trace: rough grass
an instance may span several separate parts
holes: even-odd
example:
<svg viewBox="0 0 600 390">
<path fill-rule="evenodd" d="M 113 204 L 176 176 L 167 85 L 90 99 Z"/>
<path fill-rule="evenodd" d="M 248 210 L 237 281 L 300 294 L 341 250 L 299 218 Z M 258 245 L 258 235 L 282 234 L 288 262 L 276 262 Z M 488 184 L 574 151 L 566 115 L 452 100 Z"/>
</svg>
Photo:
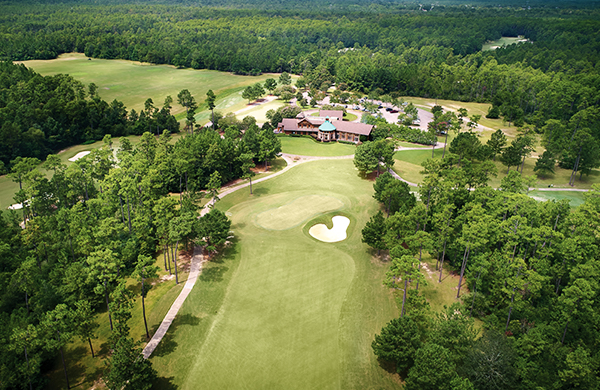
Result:
<svg viewBox="0 0 600 390">
<path fill-rule="evenodd" d="M 291 154 L 307 156 L 324 156 L 328 157 L 350 155 L 354 154 L 356 149 L 354 145 L 338 143 L 339 142 L 321 142 L 302 137 L 296 137 L 285 136 L 278 138 L 281 142 L 283 152 Z"/>
<path fill-rule="evenodd" d="M 178 318 L 188 319 L 184 324 L 176 326 L 168 341 L 152 359 L 163 380 L 156 388 L 240 388 L 335 389 L 396 388 L 395 376 L 380 367 L 370 347 L 374 334 L 398 313 L 392 295 L 381 283 L 388 265 L 372 258 L 370 250 L 362 243 L 360 230 L 378 207 L 372 197 L 372 182 L 360 179 L 350 160 L 306 162 L 278 177 L 254 186 L 254 196 L 245 188 L 226 197 L 216 205 L 232 218 L 235 242 L 222 258 L 208 264 L 199 282 L 186 301 Z M 285 230 L 265 230 L 253 222 L 258 214 L 288 204 L 296 199 L 312 195 L 331 196 L 344 202 L 340 212 L 354 220 L 348 230 L 349 237 L 342 242 L 329 244 L 312 239 L 303 231 L 307 223 Z M 312 222 L 317 205 L 306 205 L 306 221 Z"/>
</svg>

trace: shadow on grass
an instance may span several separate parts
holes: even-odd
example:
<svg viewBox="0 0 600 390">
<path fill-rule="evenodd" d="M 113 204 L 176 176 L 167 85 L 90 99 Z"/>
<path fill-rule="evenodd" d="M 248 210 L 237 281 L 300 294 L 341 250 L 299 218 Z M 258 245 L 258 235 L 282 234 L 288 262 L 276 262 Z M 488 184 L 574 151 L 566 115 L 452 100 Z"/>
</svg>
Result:
<svg viewBox="0 0 600 390">
<path fill-rule="evenodd" d="M 167 390 L 175 390 L 179 388 L 173 383 L 174 377 L 164 378 L 166 377 L 160 377 L 155 380 L 153 384 L 152 389 Z"/>
<path fill-rule="evenodd" d="M 163 357 L 172 353 L 177 348 L 178 344 L 174 339 L 174 335 L 177 331 L 178 327 L 187 325 L 191 326 L 195 326 L 199 325 L 201 320 L 200 317 L 197 317 L 190 314 L 180 314 L 175 317 L 175 319 L 162 339 L 154 352 L 151 356 L 156 356 Z"/>
<path fill-rule="evenodd" d="M 390 374 L 393 374 L 398 375 L 398 372 L 397 372 L 395 363 L 391 362 L 378 358 L 377 360 L 379 364 L 380 367 Z"/>
<path fill-rule="evenodd" d="M 261 187 L 257 188 L 254 188 L 253 191 L 253 195 L 257 196 L 258 197 L 263 195 L 267 195 L 270 191 L 269 192 L 269 188 L 265 187 Z"/>
</svg>

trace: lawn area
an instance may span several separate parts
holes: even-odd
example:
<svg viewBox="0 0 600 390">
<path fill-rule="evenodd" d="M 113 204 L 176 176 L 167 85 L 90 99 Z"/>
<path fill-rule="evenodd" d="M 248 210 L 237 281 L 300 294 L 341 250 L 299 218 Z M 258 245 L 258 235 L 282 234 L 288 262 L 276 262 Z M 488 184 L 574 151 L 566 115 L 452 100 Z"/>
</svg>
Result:
<svg viewBox="0 0 600 390">
<path fill-rule="evenodd" d="M 424 145 L 420 144 L 399 141 L 397 144 L 399 146 L 409 148 L 419 148 L 424 149 L 431 148 L 431 146 Z"/>
<path fill-rule="evenodd" d="M 361 229 L 378 207 L 372 196 L 372 182 L 360 178 L 350 160 L 308 161 L 271 180 L 256 184 L 253 196 L 245 188 L 225 197 L 216 206 L 230 216 L 235 237 L 233 244 L 223 255 L 207 264 L 196 286 L 189 296 L 168 335 L 151 359 L 162 378 L 156 389 L 178 388 L 241 389 L 255 388 L 292 389 L 389 389 L 398 387 L 397 377 L 381 368 L 372 352 L 370 344 L 383 325 L 398 314 L 392 294 L 381 284 L 388 264 L 373 258 L 367 246 L 361 243 Z M 306 232 L 311 225 L 338 214 L 351 218 L 347 239 L 337 243 L 323 243 L 309 236 Z M 283 221 L 279 224 L 264 226 L 270 219 Z"/>
<path fill-rule="evenodd" d="M 423 176 L 419 173 L 422 168 L 421 163 L 431 157 L 431 149 L 423 150 L 409 150 L 396 152 L 394 156 L 395 162 L 393 168 L 395 172 L 403 178 L 414 183 L 418 183 L 423 180 Z M 595 169 L 589 176 L 583 176 L 582 180 L 577 176 L 574 187 L 570 187 L 568 183 L 571 173 L 571 169 L 562 169 L 556 166 L 555 173 L 545 177 L 538 177 L 536 188 L 546 188 L 551 185 L 558 189 L 565 188 L 590 189 L 594 183 L 600 183 L 600 170 Z M 507 170 L 506 166 L 499 162 L 497 157 L 495 164 L 498 171 L 498 176 L 490 178 L 489 185 L 496 188 L 500 187 L 501 180 L 506 176 Z M 523 176 L 529 176 L 535 174 L 533 169 L 537 160 L 534 158 L 526 158 L 523 172 Z M 443 152 L 441 148 L 435 150 L 435 158 L 441 158 Z M 580 195 L 573 195 L 575 199 Z M 511 170 L 516 169 L 513 166 Z"/>
<path fill-rule="evenodd" d="M 566 199 L 570 202 L 570 207 L 576 207 L 584 203 L 584 192 L 564 191 L 530 191 L 529 196 L 537 200 L 545 201 L 550 200 L 555 200 L 557 201 L 561 200 Z"/>
<path fill-rule="evenodd" d="M 323 143 L 304 137 L 299 137 L 283 136 L 278 138 L 280 139 L 282 146 L 282 151 L 286 153 L 305 156 L 321 156 L 328 157 L 350 155 L 354 154 L 356 147 L 352 145 L 335 142 L 323 142 Z"/>
<path fill-rule="evenodd" d="M 354 121 L 358 118 L 357 115 L 350 113 L 346 113 L 343 118 L 344 121 L 350 121 L 350 122 Z"/>
<path fill-rule="evenodd" d="M 98 93 L 101 98 L 109 102 L 115 99 L 122 101 L 128 110 L 135 109 L 139 112 L 144 106 L 146 99 L 151 98 L 157 107 L 161 107 L 167 95 L 171 96 L 174 100 L 172 112 L 176 114 L 186 110 L 177 103 L 177 94 L 183 89 L 188 89 L 200 104 L 205 101 L 207 90 L 212 89 L 217 96 L 217 110 L 225 112 L 234 111 L 243 107 L 248 102 L 241 99 L 241 90 L 248 85 L 261 82 L 268 78 L 277 78 L 279 75 L 265 74 L 258 76 L 240 76 L 229 73 L 209 70 L 178 69 L 170 65 L 157 65 L 124 60 L 110 60 L 96 59 L 88 60 L 83 53 L 71 53 L 61 55 L 55 60 L 35 60 L 22 62 L 28 67 L 43 75 L 52 75 L 60 73 L 69 74 L 86 86 L 93 81 L 98 87 Z M 207 120 L 208 116 L 207 110 L 202 118 Z M 235 93 L 233 100 L 228 96 Z"/>
</svg>

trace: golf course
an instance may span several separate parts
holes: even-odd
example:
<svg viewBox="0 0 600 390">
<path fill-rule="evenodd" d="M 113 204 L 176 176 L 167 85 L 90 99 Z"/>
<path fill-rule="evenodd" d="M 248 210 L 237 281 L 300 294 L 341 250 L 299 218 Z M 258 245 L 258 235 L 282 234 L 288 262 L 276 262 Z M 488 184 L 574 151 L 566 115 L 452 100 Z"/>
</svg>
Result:
<svg viewBox="0 0 600 390">
<path fill-rule="evenodd" d="M 182 307 L 170 331 L 151 358 L 161 377 L 171 379 L 173 385 L 183 389 L 208 388 L 245 389 L 249 388 L 324 389 L 392 388 L 397 385 L 394 376 L 380 367 L 370 347 L 374 335 L 398 313 L 392 293 L 381 284 L 388 265 L 375 259 L 366 245 L 361 242 L 361 229 L 378 207 L 372 196 L 372 182 L 361 178 L 350 160 L 322 160 L 303 163 L 279 176 L 255 185 L 251 196 L 247 187 L 222 198 L 216 206 L 232 219 L 233 241 L 225 253 L 207 263 L 195 287 Z M 349 220 L 346 239 L 331 244 L 320 241 L 307 234 L 310 227 L 319 223 L 330 225 L 333 216 L 346 216 Z"/>
</svg>

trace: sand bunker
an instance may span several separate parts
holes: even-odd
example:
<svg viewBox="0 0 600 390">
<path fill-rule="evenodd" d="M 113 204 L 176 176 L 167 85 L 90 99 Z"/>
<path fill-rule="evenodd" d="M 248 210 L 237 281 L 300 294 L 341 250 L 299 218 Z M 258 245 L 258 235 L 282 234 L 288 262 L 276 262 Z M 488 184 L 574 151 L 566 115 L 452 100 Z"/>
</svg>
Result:
<svg viewBox="0 0 600 390">
<path fill-rule="evenodd" d="M 330 243 L 333 242 L 337 242 L 345 240 L 348 237 L 346 232 L 349 225 L 350 221 L 347 217 L 341 216 L 334 216 L 332 219 L 333 226 L 330 230 L 325 224 L 317 224 L 313 226 L 309 229 L 309 234 L 313 237 L 321 241 Z"/>
<path fill-rule="evenodd" d="M 82 158 L 91 153 L 90 151 L 83 151 L 78 153 L 73 157 L 67 160 L 74 162 Z"/>
</svg>

